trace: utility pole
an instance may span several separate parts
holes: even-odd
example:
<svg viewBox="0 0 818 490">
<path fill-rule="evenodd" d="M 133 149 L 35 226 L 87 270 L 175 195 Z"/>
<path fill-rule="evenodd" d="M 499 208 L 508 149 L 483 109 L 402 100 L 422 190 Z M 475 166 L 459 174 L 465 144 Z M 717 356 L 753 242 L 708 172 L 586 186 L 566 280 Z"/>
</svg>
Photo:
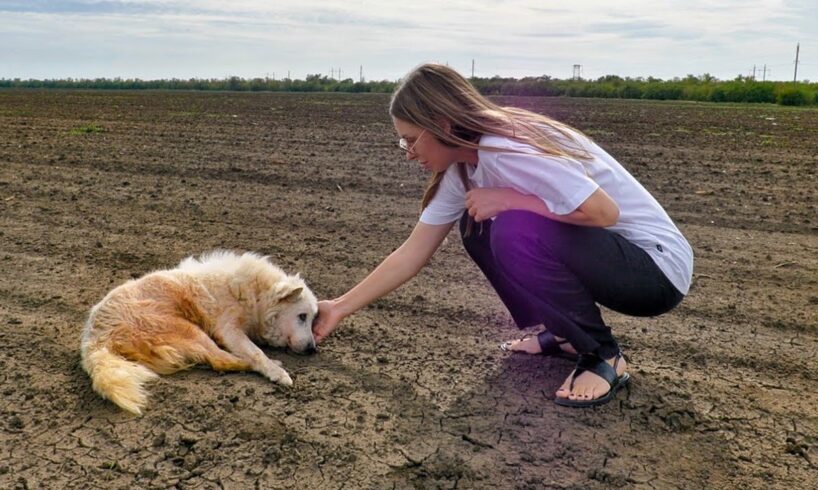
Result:
<svg viewBox="0 0 818 490">
<path fill-rule="evenodd" d="M 359 78 L 360 83 L 364 83 L 363 73 L 362 69 L 362 65 L 360 65 Z"/>
<path fill-rule="evenodd" d="M 761 81 L 766 81 L 766 74 L 768 70 L 765 63 L 763 70 L 763 80 Z M 769 71 L 771 71 L 770 69 Z"/>
<path fill-rule="evenodd" d="M 752 80 L 756 81 L 756 65 L 753 66 Z"/>
<path fill-rule="evenodd" d="M 471 70 L 471 78 L 474 78 L 474 73 L 475 63 L 474 59 L 472 59 Z"/>
<path fill-rule="evenodd" d="M 341 77 L 341 70 L 342 69 L 338 68 L 338 80 L 339 80 L 343 79 Z"/>
<path fill-rule="evenodd" d="M 797 74 L 799 58 L 800 45 L 800 41 L 797 45 L 796 55 L 795 64 L 794 78 L 793 81 L 794 83 L 797 82 Z"/>
</svg>

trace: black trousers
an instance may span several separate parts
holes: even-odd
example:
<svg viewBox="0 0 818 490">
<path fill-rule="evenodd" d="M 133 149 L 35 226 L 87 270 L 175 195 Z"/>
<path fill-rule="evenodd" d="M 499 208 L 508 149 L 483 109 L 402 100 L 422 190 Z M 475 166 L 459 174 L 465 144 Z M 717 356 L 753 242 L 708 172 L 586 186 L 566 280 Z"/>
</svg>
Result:
<svg viewBox="0 0 818 490">
<path fill-rule="evenodd" d="M 467 213 L 460 220 L 460 230 L 466 250 L 485 275 L 509 311 L 519 328 L 542 324 L 556 336 L 567 338 L 579 353 L 594 353 L 606 359 L 615 356 L 620 349 L 610 329 L 604 322 L 598 304 L 630 316 L 655 316 L 669 311 L 681 302 L 683 296 L 671 283 L 647 253 L 618 234 L 604 228 L 584 227 L 557 222 L 528 211 L 513 210 L 499 214 L 493 221 L 487 220 L 473 226 L 471 236 L 465 237 Z"/>
</svg>

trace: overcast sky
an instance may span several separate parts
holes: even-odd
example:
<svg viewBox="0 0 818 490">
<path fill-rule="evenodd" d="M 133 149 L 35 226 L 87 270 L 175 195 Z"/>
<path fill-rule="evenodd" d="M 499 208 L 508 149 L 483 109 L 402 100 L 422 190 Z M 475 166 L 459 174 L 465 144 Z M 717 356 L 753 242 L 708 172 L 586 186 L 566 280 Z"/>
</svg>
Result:
<svg viewBox="0 0 818 490">
<path fill-rule="evenodd" d="M 287 77 L 303 79 L 308 73 L 358 78 L 362 67 L 365 80 L 395 80 L 419 63 L 427 61 L 445 62 L 467 76 L 473 73 L 484 78 L 495 75 L 517 77 L 546 75 L 569 79 L 574 64 L 581 65 L 583 78 L 596 78 L 607 74 L 664 78 L 709 73 L 723 80 L 751 74 L 755 64 L 758 80 L 766 63 L 766 79 L 792 80 L 797 42 L 801 45 L 798 79 L 818 80 L 818 0 L 636 0 L 632 1 L 588 0 L 563 1 L 507 0 L 402 1 L 152 0 L 93 1 L 0 0 L 0 78 L 162 78 Z"/>
</svg>

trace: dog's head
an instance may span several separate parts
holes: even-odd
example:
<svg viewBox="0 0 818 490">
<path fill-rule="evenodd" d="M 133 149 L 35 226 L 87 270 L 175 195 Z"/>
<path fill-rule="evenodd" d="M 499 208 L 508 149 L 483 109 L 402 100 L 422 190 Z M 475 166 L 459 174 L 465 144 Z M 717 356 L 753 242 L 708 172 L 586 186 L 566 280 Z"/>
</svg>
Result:
<svg viewBox="0 0 818 490">
<path fill-rule="evenodd" d="M 295 275 L 286 277 L 270 289 L 264 298 L 265 306 L 263 336 L 264 340 L 271 346 L 286 347 L 297 353 L 304 354 L 314 353 L 316 349 L 312 329 L 312 324 L 317 312 L 317 299 L 299 276 Z"/>
</svg>

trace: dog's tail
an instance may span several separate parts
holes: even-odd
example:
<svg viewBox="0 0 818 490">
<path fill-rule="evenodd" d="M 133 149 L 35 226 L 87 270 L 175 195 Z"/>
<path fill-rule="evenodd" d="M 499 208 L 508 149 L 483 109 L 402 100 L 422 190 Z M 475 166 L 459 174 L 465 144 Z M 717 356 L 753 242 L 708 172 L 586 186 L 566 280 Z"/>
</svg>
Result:
<svg viewBox="0 0 818 490">
<path fill-rule="evenodd" d="M 83 349 L 82 356 L 82 366 L 92 379 L 93 389 L 102 396 L 110 400 L 123 409 L 139 416 L 147 403 L 147 392 L 143 385 L 148 382 L 158 378 L 158 374 L 142 365 L 128 360 L 112 352 L 103 345 L 96 349 Z"/>
</svg>

